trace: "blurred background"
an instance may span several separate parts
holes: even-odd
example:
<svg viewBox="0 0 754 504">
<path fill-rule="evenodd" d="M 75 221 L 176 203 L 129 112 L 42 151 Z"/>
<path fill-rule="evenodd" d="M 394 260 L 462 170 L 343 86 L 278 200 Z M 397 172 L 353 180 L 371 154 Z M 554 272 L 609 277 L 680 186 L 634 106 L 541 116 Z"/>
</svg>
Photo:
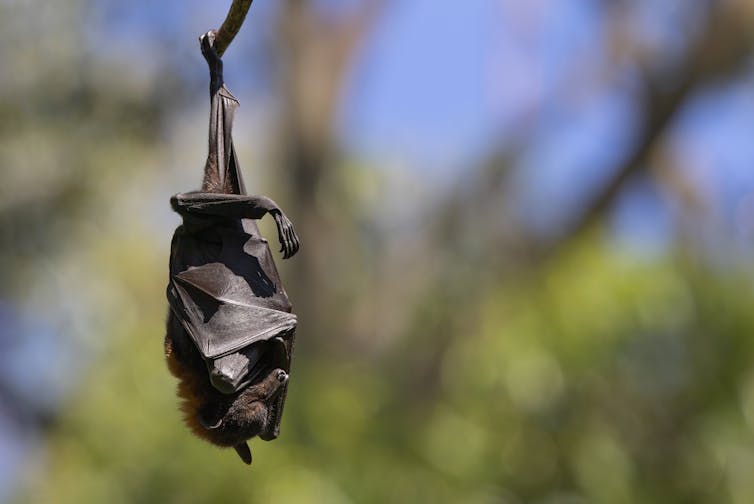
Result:
<svg viewBox="0 0 754 504">
<path fill-rule="evenodd" d="M 747 0 L 465 0 L 258 0 L 224 58 L 226 83 L 240 101 L 234 135 L 249 191 L 272 196 L 292 218 L 303 241 L 300 253 L 278 266 L 299 317 L 297 347 L 281 437 L 272 444 L 253 440 L 254 466 L 190 436 L 181 419 L 162 351 L 169 242 L 179 219 L 168 207 L 171 194 L 199 188 L 206 149 L 209 80 L 196 37 L 222 22 L 231 1 L 0 0 L 0 502 L 35 503 L 229 502 L 700 503 L 754 503 L 754 58 L 754 2 Z M 272 243 L 275 228 L 262 221 Z"/>
</svg>

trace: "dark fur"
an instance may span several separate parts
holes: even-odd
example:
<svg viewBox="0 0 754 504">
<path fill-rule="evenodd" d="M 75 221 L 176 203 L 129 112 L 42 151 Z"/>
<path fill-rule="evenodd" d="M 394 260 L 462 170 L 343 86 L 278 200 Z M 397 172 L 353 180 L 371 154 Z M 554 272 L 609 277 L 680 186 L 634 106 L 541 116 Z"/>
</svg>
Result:
<svg viewBox="0 0 754 504">
<path fill-rule="evenodd" d="M 178 394 L 182 401 L 181 406 L 186 424 L 195 435 L 219 447 L 237 447 L 266 429 L 269 415 L 265 403 L 279 392 L 289 376 L 281 369 L 277 368 L 270 371 L 259 381 L 250 385 L 236 394 L 226 395 L 219 392 L 210 383 L 205 362 L 171 311 L 168 316 L 167 333 L 164 343 L 166 360 L 170 372 L 179 379 Z"/>
</svg>

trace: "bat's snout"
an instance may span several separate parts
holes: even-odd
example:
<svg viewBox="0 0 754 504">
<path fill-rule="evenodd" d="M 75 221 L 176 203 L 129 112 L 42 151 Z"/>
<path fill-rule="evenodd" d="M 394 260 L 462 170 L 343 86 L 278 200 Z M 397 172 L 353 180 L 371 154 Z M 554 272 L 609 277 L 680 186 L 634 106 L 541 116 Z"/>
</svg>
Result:
<svg viewBox="0 0 754 504">
<path fill-rule="evenodd" d="M 245 385 L 244 380 L 248 375 L 250 367 L 250 361 L 248 357 L 242 353 L 238 352 L 208 362 L 210 380 L 213 386 L 219 391 L 225 394 L 231 394 L 237 391 Z"/>
<path fill-rule="evenodd" d="M 240 351 L 207 362 L 209 372 L 210 380 L 214 388 L 225 394 L 231 394 L 237 392 L 250 383 L 256 373 L 251 373 L 264 354 L 266 350 L 258 345 L 253 345 Z"/>
<path fill-rule="evenodd" d="M 213 369 L 210 373 L 210 380 L 214 388 L 221 392 L 221 393 L 228 394 L 235 392 L 237 384 L 233 376 L 217 369 Z"/>
</svg>

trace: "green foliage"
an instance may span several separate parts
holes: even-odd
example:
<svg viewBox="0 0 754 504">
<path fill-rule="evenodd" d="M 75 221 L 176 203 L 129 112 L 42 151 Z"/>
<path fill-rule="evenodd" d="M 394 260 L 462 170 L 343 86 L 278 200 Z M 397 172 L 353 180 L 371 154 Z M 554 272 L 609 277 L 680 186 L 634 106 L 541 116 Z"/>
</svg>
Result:
<svg viewBox="0 0 754 504">
<path fill-rule="evenodd" d="M 297 354 L 281 439 L 272 443 L 252 442 L 255 463 L 250 470 L 230 451 L 222 451 L 192 438 L 180 423 L 173 386 L 161 359 L 162 307 L 160 268 L 147 249 L 131 250 L 114 282 L 128 287 L 128 301 L 139 315 L 112 329 L 112 345 L 100 356 L 50 435 L 49 449 L 40 457 L 22 501 L 37 502 L 545 502 L 745 502 L 754 497 L 746 476 L 754 469 L 754 379 L 747 363 L 751 360 L 752 294 L 748 275 L 706 271 L 672 257 L 640 260 L 603 248 L 595 237 L 536 273 L 495 288 L 477 311 L 479 329 L 454 333 L 441 363 L 434 396 L 412 398 L 401 385 L 406 377 L 389 371 L 417 361 L 416 356 L 392 363 L 353 354 L 347 359 Z M 423 334 L 406 334 L 406 341 L 424 340 Z"/>
</svg>

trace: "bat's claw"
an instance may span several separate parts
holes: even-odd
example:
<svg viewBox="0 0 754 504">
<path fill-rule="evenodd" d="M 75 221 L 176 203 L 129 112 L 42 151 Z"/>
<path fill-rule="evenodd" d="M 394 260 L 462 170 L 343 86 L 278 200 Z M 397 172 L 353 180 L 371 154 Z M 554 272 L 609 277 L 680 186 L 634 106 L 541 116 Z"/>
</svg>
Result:
<svg viewBox="0 0 754 504">
<path fill-rule="evenodd" d="M 274 212 L 274 216 L 278 229 L 279 239 L 281 246 L 280 252 L 283 253 L 283 258 L 287 259 L 295 255 L 299 248 L 300 244 L 299 238 L 296 234 L 292 223 L 285 214 L 280 211 Z"/>
<path fill-rule="evenodd" d="M 216 30 L 210 30 L 200 36 L 199 40 L 204 52 L 205 47 L 208 48 L 214 48 L 217 33 Z"/>
</svg>

